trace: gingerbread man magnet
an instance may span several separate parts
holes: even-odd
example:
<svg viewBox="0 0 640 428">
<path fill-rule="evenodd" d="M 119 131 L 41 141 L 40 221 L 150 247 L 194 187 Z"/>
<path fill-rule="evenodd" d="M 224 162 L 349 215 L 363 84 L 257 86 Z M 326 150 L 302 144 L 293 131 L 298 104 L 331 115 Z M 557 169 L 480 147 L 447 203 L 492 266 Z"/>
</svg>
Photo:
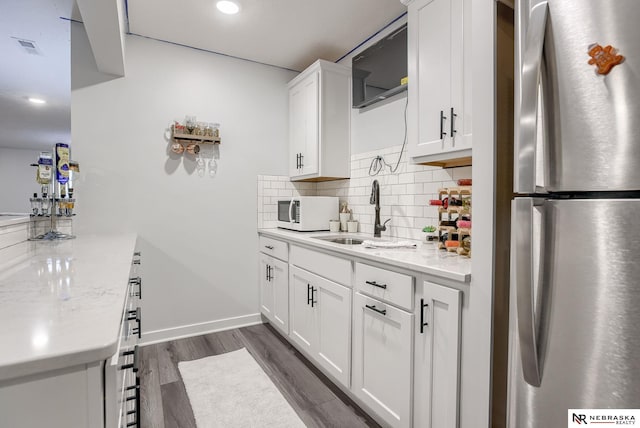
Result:
<svg viewBox="0 0 640 428">
<path fill-rule="evenodd" d="M 624 56 L 616 54 L 618 50 L 609 45 L 603 48 L 601 45 L 596 43 L 597 44 L 590 45 L 588 53 L 591 58 L 588 62 L 591 65 L 596 65 L 598 74 L 607 75 L 613 67 L 624 61 Z"/>
</svg>

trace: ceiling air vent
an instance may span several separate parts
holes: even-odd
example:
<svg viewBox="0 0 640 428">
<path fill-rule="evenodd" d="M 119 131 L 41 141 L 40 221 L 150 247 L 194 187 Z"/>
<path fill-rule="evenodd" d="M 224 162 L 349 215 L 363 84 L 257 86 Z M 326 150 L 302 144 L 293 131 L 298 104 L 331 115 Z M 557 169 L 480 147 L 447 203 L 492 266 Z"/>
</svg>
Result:
<svg viewBox="0 0 640 428">
<path fill-rule="evenodd" d="M 21 48 L 29 54 L 36 55 L 43 55 L 34 41 L 24 39 L 14 38 L 18 43 Z"/>
</svg>

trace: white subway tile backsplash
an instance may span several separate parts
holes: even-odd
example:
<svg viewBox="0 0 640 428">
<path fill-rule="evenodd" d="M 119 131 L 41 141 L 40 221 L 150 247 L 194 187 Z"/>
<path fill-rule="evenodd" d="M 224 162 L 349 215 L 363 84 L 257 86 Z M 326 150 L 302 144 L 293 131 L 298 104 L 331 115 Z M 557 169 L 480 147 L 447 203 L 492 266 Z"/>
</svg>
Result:
<svg viewBox="0 0 640 428">
<path fill-rule="evenodd" d="M 449 169 L 439 169 L 441 170 L 437 170 L 433 171 L 433 180 L 436 181 L 449 181 L 453 180 L 453 174 L 451 170 Z"/>
<path fill-rule="evenodd" d="M 388 229 L 382 235 L 399 238 L 424 239 L 423 226 L 437 225 L 438 215 L 437 207 L 428 205 L 429 199 L 438 199 L 438 188 L 456 186 L 456 180 L 463 178 L 471 178 L 471 167 L 444 169 L 438 167 L 408 164 L 405 150 L 396 172 L 392 174 L 386 165 L 376 176 L 369 176 L 371 162 L 377 156 L 382 156 L 386 163 L 395 167 L 400 153 L 401 145 L 353 155 L 351 159 L 351 179 L 315 183 L 311 182 L 291 182 L 287 176 L 258 175 L 257 196 L 258 210 L 257 221 L 258 227 L 277 227 L 277 199 L 301 195 L 338 196 L 341 202 L 347 202 L 352 212 L 352 217 L 359 221 L 359 232 L 373 235 L 374 207 L 369 202 L 373 180 L 379 180 L 381 196 L 381 221 L 391 218 Z"/>
<path fill-rule="evenodd" d="M 412 184 L 407 184 L 406 187 L 407 185 L 406 193 L 409 194 L 422 194 L 424 190 L 424 186 L 423 183 L 416 183 Z"/>
<path fill-rule="evenodd" d="M 414 201 L 417 195 L 411 195 L 398 195 L 398 204 L 401 205 L 414 205 Z"/>
<path fill-rule="evenodd" d="M 441 182 L 430 182 L 428 183 L 423 183 L 423 192 L 426 194 L 430 194 L 437 195 L 440 188 L 443 187 Z"/>
<path fill-rule="evenodd" d="M 391 188 L 392 194 L 398 195 L 407 194 L 407 185 L 403 184 L 400 184 L 396 185 L 392 185 Z"/>
<path fill-rule="evenodd" d="M 399 183 L 402 184 L 414 183 L 415 179 L 415 174 L 413 173 L 401 173 L 403 174 L 399 174 Z"/>
<path fill-rule="evenodd" d="M 418 183 L 427 183 L 432 182 L 433 178 L 433 172 L 431 171 L 421 171 L 415 173 L 415 182 Z"/>
</svg>

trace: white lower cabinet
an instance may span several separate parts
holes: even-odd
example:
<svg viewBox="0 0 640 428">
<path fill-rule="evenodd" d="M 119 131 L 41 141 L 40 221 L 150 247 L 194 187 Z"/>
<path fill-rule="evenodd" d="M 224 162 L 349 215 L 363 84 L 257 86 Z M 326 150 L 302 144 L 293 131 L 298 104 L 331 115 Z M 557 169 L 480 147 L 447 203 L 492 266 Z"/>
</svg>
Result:
<svg viewBox="0 0 640 428">
<path fill-rule="evenodd" d="M 416 286 L 415 306 L 416 310 L 414 382 L 414 426 L 422 428 L 455 428 L 459 426 L 460 342 L 461 334 L 461 304 L 462 292 L 458 290 L 433 283 L 427 280 Z"/>
<path fill-rule="evenodd" d="M 288 264 L 273 257 L 264 254 L 260 254 L 260 305 L 261 313 L 274 325 L 287 334 L 289 333 L 289 302 L 288 279 Z"/>
<path fill-rule="evenodd" d="M 352 390 L 358 398 L 374 411 L 392 427 L 411 427 L 412 379 L 412 362 L 413 314 L 355 292 L 353 305 L 354 321 L 353 344 L 353 383 Z"/>
<path fill-rule="evenodd" d="M 290 266 L 289 286 L 290 298 L 290 338 L 318 364 L 343 385 L 348 388 L 350 384 L 351 296 L 351 289 L 294 266 Z"/>
</svg>

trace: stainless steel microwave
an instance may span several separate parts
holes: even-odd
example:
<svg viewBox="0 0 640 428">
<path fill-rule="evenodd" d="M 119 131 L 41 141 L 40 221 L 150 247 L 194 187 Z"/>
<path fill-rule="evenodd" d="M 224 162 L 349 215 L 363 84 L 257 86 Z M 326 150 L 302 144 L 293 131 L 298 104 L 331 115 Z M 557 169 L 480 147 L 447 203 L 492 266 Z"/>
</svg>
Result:
<svg viewBox="0 0 640 428">
<path fill-rule="evenodd" d="M 300 196 L 287 199 L 279 200 L 277 206 L 277 226 L 281 228 L 299 231 L 318 231 L 329 230 L 329 220 L 338 218 L 338 212 L 339 201 L 338 197 L 318 196 Z"/>
</svg>

